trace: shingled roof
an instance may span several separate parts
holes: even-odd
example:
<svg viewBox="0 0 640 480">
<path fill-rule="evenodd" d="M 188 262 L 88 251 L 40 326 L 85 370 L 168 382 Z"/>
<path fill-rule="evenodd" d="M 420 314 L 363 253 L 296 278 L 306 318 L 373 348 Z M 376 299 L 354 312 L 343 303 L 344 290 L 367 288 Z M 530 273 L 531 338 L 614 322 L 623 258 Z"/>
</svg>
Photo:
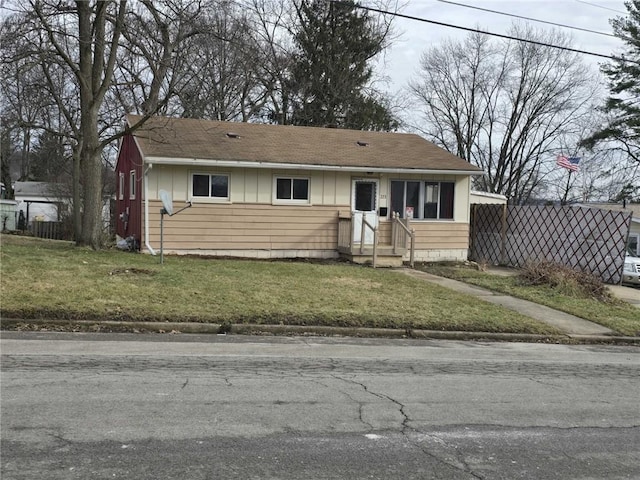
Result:
<svg viewBox="0 0 640 480">
<path fill-rule="evenodd" d="M 480 169 L 415 134 L 360 131 L 341 129 L 275 125 L 161 117 L 151 117 L 134 135 L 146 161 L 152 163 L 193 163 L 237 162 L 243 164 L 254 163 L 258 166 L 267 167 L 271 165 L 306 167 L 312 168 L 331 167 L 379 170 L 409 170 L 477 174 L 481 173 Z M 141 120 L 139 116 L 130 115 L 126 118 L 130 126 Z"/>
</svg>

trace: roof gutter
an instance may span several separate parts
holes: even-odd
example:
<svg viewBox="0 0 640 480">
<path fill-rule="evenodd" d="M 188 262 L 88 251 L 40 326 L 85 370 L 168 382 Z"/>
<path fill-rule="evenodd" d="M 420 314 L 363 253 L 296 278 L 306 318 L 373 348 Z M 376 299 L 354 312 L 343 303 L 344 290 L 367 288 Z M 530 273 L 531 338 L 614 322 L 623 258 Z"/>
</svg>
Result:
<svg viewBox="0 0 640 480">
<path fill-rule="evenodd" d="M 299 164 L 268 162 L 238 161 L 231 160 L 191 159 L 177 159 L 162 157 L 145 157 L 145 162 L 149 164 L 181 165 L 188 166 L 235 168 L 281 169 L 292 170 L 337 171 L 360 172 L 383 173 L 424 174 L 449 175 L 455 174 L 462 175 L 482 175 L 485 173 L 480 170 L 456 170 L 434 169 L 410 168 L 370 167 L 306 164 Z"/>
</svg>

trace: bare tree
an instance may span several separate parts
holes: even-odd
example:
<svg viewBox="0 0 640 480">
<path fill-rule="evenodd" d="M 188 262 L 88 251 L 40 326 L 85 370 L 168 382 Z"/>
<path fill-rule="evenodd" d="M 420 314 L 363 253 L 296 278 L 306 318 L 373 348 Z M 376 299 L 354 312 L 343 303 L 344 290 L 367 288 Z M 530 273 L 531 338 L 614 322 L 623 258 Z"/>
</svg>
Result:
<svg viewBox="0 0 640 480">
<path fill-rule="evenodd" d="M 42 87 L 44 82 L 43 74 L 38 65 L 30 57 L 31 50 L 27 43 L 19 43 L 12 41 L 17 31 L 21 26 L 18 19 L 8 18 L 5 23 L 0 38 L 0 42 L 3 46 L 0 67 L 2 78 L 0 89 L 2 96 L 3 127 L 14 142 L 19 143 L 20 165 L 18 180 L 28 180 L 30 172 L 31 146 L 43 113 L 50 101 Z M 27 33 L 33 38 L 33 33 Z"/>
<path fill-rule="evenodd" d="M 580 202 L 609 201 L 615 200 L 625 189 L 626 185 L 637 183 L 640 178 L 640 165 L 631 158 L 619 151 L 609 148 L 606 143 L 599 143 L 590 148 L 585 147 L 585 141 L 601 128 L 604 113 L 598 108 L 599 99 L 597 97 L 589 110 L 591 114 L 575 120 L 572 129 L 558 136 L 555 143 L 562 154 L 568 157 L 579 157 L 579 171 L 573 171 L 558 167 L 553 161 L 545 163 L 540 170 L 544 183 L 540 196 L 552 200 L 559 200 L 561 204 Z"/>
<path fill-rule="evenodd" d="M 264 59 L 253 30 L 248 13 L 240 10 L 235 4 L 225 1 L 218 4 L 201 15 L 198 21 L 203 34 L 191 40 L 183 51 L 183 57 L 188 59 L 181 76 L 176 85 L 176 90 L 183 116 L 221 120 L 235 120 L 248 121 L 261 107 L 266 97 L 266 90 L 261 82 L 259 72 Z"/>
<path fill-rule="evenodd" d="M 525 42 L 496 42 L 479 33 L 472 34 L 460 42 L 450 41 L 426 51 L 421 58 L 420 77 L 410 84 L 410 91 L 422 106 L 424 122 L 419 129 L 444 148 L 482 168 L 487 174 L 477 179 L 476 187 L 489 192 L 504 194 L 514 203 L 524 203 L 543 186 L 547 163 L 554 162 L 559 151 L 558 138 L 576 131 L 575 122 L 587 114 L 596 90 L 594 78 L 574 53 Z M 558 31 L 547 33 L 515 25 L 510 33 L 514 36 L 562 46 L 569 44 L 569 38 Z"/>
<path fill-rule="evenodd" d="M 265 94 L 258 116 L 260 120 L 284 125 L 290 123 L 291 107 L 293 93 L 290 78 L 290 71 L 294 61 L 294 45 L 292 39 L 292 34 L 295 22 L 293 0 L 251 0 L 249 20 L 261 55 L 257 63 L 258 69 L 257 73 L 260 84 Z"/>
<path fill-rule="evenodd" d="M 67 139 L 73 159 L 73 192 L 76 242 L 98 248 L 102 242 L 102 203 L 105 147 L 122 135 L 122 113 L 139 105 L 146 119 L 165 105 L 174 93 L 173 73 L 180 70 L 179 45 L 199 32 L 192 27 L 203 5 L 197 0 L 170 0 L 159 3 L 143 0 L 130 7 L 126 0 L 86 1 L 31 0 L 25 3 L 15 3 L 14 40 L 21 47 L 14 50 L 18 53 L 7 60 L 11 64 L 22 61 L 39 68 L 41 78 L 38 86 L 48 97 L 49 103 L 64 121 L 64 125 L 47 125 L 43 115 L 39 128 L 54 131 Z"/>
<path fill-rule="evenodd" d="M 33 148 L 38 146 L 43 135 L 49 135 L 49 142 L 54 138 L 66 151 L 70 151 L 70 140 L 73 136 L 72 128 L 77 124 L 77 109 L 72 106 L 77 103 L 78 92 L 74 80 L 67 70 L 49 54 L 48 42 L 43 31 L 37 27 L 38 22 L 34 12 L 24 12 L 7 17 L 3 21 L 0 41 L 2 45 L 1 66 L 2 82 L 0 82 L 0 107 L 2 111 L 2 127 L 7 136 L 16 147 L 16 153 L 21 157 L 20 170 L 17 174 L 10 172 L 9 166 L 4 165 L 7 159 L 3 155 L 3 182 L 9 186 L 13 180 L 27 180 L 37 178 L 42 171 L 37 162 L 47 156 L 34 154 Z M 60 174 L 62 170 L 58 169 L 56 174 Z"/>
</svg>

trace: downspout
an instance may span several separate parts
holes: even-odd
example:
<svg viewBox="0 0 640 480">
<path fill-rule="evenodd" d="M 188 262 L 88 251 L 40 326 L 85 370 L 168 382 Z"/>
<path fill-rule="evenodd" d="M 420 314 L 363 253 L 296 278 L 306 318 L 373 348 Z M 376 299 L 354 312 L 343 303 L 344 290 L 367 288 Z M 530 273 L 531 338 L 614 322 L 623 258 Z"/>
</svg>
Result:
<svg viewBox="0 0 640 480">
<path fill-rule="evenodd" d="M 149 172 L 152 168 L 153 164 L 150 163 L 145 169 L 144 174 L 144 211 L 145 245 L 148 250 L 152 255 L 156 255 L 155 250 L 151 246 L 149 242 L 149 206 L 148 183 L 148 176 Z"/>
</svg>

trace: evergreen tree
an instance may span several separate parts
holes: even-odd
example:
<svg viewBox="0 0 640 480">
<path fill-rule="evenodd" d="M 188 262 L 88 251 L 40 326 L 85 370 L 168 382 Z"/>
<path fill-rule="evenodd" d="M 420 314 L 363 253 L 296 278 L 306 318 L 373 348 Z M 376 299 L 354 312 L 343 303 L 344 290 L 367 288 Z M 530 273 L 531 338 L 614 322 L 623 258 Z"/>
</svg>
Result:
<svg viewBox="0 0 640 480">
<path fill-rule="evenodd" d="M 356 9 L 352 4 L 328 2 L 323 0 L 301 0 L 295 3 L 298 23 L 294 35 L 296 51 L 290 79 L 290 86 L 294 94 L 290 123 L 308 126 L 332 126 L 342 128 L 373 130 L 390 130 L 397 127 L 397 123 L 385 102 L 369 91 L 373 75 L 372 60 L 385 49 L 388 39 L 389 25 L 373 17 L 367 12 Z"/>
<path fill-rule="evenodd" d="M 585 141 L 585 146 L 592 147 L 597 143 L 603 141 L 614 141 L 618 148 L 627 154 L 636 161 L 640 163 L 640 0 L 630 0 L 625 3 L 628 13 L 628 17 L 617 17 L 611 21 L 614 33 L 619 38 L 626 44 L 627 52 L 621 58 L 601 67 L 602 72 L 608 77 L 610 95 L 605 104 L 604 109 L 609 116 L 609 120 L 603 129 Z"/>
<path fill-rule="evenodd" d="M 40 136 L 36 144 L 33 149 L 30 165 L 30 173 L 29 178 L 36 181 L 52 182 L 58 183 L 71 178 L 71 173 L 68 167 L 70 163 L 69 155 L 65 154 L 65 149 L 62 137 L 53 133 L 45 131 Z"/>
</svg>

